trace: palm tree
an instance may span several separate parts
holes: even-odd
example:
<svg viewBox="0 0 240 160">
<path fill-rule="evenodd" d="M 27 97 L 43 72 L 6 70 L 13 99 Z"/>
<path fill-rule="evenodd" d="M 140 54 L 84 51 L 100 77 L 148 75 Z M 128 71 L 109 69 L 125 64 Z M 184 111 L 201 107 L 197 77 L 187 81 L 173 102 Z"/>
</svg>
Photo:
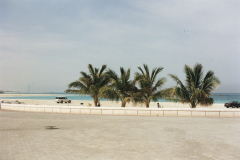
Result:
<svg viewBox="0 0 240 160">
<path fill-rule="evenodd" d="M 197 105 L 207 106 L 212 105 L 214 101 L 212 100 L 214 99 L 210 98 L 210 93 L 220 84 L 220 80 L 216 77 L 215 76 L 213 71 L 208 71 L 204 78 L 203 76 L 203 72 L 202 68 L 203 68 L 201 64 L 196 63 L 193 69 L 189 66 L 185 64 L 184 71 L 186 75 L 186 78 L 185 83 L 186 81 L 185 87 L 183 84 L 176 75 L 170 74 L 169 75 L 177 84 L 178 86 L 171 89 L 172 94 L 172 98 L 166 98 L 166 100 L 171 101 L 185 103 L 189 103 L 190 107 L 195 109 Z"/>
<path fill-rule="evenodd" d="M 165 95 L 165 91 L 164 90 L 160 90 L 162 87 L 166 82 L 166 78 L 161 78 L 157 80 L 157 76 L 163 69 L 163 67 L 153 68 L 151 74 L 152 75 L 150 75 L 148 67 L 145 63 L 144 66 L 145 73 L 141 67 L 138 67 L 138 69 L 142 72 L 138 73 L 139 72 L 135 73 L 135 81 L 138 82 L 140 88 L 138 94 L 139 97 L 146 106 L 146 108 L 149 108 L 150 102 L 150 101 L 154 101 L 154 102 L 158 101 L 158 99 L 163 97 Z"/>
<path fill-rule="evenodd" d="M 102 67 L 100 70 L 100 72 L 98 68 L 93 68 L 91 64 L 89 64 L 88 67 L 90 74 L 88 74 L 82 71 L 80 72 L 81 76 L 79 79 L 73 82 L 68 85 L 69 89 L 68 89 L 64 92 L 69 93 L 70 93 L 82 95 L 90 95 L 94 100 L 94 104 L 96 107 L 99 100 L 99 97 L 101 97 L 100 89 L 105 86 L 109 83 L 109 78 L 103 73 L 107 66 L 106 65 L 102 65 Z"/>
<path fill-rule="evenodd" d="M 130 70 L 129 68 L 126 72 L 124 69 L 125 68 L 120 67 L 120 71 L 121 75 L 120 78 L 113 70 L 109 69 L 106 73 L 109 77 L 111 82 L 110 85 L 103 88 L 102 89 L 103 97 L 112 100 L 116 100 L 117 102 L 120 98 L 121 102 L 121 106 L 124 107 L 125 107 L 127 102 L 133 101 L 133 94 L 136 89 L 135 85 L 134 85 L 133 81 L 130 80 Z"/>
</svg>

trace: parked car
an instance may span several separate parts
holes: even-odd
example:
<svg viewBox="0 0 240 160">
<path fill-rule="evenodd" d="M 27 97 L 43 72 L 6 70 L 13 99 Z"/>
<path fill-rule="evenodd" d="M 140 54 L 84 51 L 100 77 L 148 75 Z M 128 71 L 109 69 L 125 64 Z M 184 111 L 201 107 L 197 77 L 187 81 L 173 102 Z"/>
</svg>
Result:
<svg viewBox="0 0 240 160">
<path fill-rule="evenodd" d="M 71 100 L 66 97 L 56 97 L 55 100 L 57 103 L 63 103 L 63 102 L 67 103 L 71 103 Z"/>
<path fill-rule="evenodd" d="M 240 107 L 240 102 L 238 101 L 231 101 L 229 102 L 224 104 L 225 107 L 229 108 L 230 107 L 235 108 L 236 106 L 236 108 Z"/>
</svg>

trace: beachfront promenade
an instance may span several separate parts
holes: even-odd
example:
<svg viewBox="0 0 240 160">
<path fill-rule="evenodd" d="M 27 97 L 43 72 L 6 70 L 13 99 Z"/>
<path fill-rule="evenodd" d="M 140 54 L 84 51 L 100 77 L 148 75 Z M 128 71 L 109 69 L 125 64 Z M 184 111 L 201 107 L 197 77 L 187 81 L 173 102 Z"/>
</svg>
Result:
<svg viewBox="0 0 240 160">
<path fill-rule="evenodd" d="M 208 117 L 186 117 L 128 116 L 68 114 L 9 111 L 1 109 L 0 114 L 0 160 L 25 160 L 29 159 L 42 160 L 57 160 L 80 159 L 96 160 L 115 159 L 129 159 L 144 160 L 148 159 L 171 160 L 186 160 L 190 159 L 203 160 L 209 160 L 222 159 L 233 160 L 240 159 L 240 140 L 239 136 L 240 130 L 240 118 Z"/>
<path fill-rule="evenodd" d="M 15 104 L 6 104 L 2 103 L 2 109 L 9 110 L 21 111 L 34 112 L 58 113 L 62 113 L 83 114 L 89 114 L 110 115 L 119 115 L 152 116 L 191 116 L 212 117 L 240 117 L 240 109 L 236 109 L 228 108 L 230 109 L 208 108 L 197 108 L 193 109 L 189 108 L 143 108 L 133 107 L 129 108 L 113 107 L 96 107 L 76 106 L 58 105 L 54 106 L 42 105 L 37 105 Z"/>
</svg>

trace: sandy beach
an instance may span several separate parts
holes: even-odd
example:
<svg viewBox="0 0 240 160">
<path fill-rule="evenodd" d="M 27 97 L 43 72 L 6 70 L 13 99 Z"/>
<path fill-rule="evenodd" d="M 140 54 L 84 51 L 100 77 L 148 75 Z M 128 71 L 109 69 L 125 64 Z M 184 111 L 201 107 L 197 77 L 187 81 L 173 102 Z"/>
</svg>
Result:
<svg viewBox="0 0 240 160">
<path fill-rule="evenodd" d="M 20 96 L 18 97 L 31 96 L 61 96 L 61 94 L 19 94 L 15 93 L 17 94 L 0 94 L 0 97 L 17 97 Z"/>
<path fill-rule="evenodd" d="M 54 99 L 52 100 L 42 100 L 24 99 L 4 99 L 4 97 L 16 96 L 32 96 L 32 94 L 23 94 L 25 95 L 19 94 L 1 94 L 0 97 L 3 97 L 2 100 L 7 101 L 13 101 L 17 100 L 20 102 L 24 102 L 24 104 L 35 105 L 57 105 L 62 106 L 60 105 L 77 106 L 85 106 L 94 107 L 94 105 L 93 101 L 77 100 L 72 100 L 72 102 L 70 103 L 66 103 L 60 104 L 62 103 L 56 103 Z M 191 107 L 187 104 L 185 104 L 170 102 L 151 102 L 150 104 L 150 108 L 157 108 L 157 103 L 158 103 L 164 108 L 189 108 Z M 101 107 L 121 107 L 121 104 L 119 100 L 119 102 L 113 101 L 101 101 Z M 216 103 L 218 104 L 213 104 L 212 106 L 206 107 L 201 106 L 197 106 L 197 108 L 220 108 L 225 109 L 224 104 L 220 103 Z M 131 103 L 127 103 L 126 107 L 138 107 L 145 108 L 145 105 L 143 104 L 139 104 L 135 106 Z M 46 96 L 49 94 L 36 94 L 36 96 Z M 57 94 L 53 96 L 58 96 Z M 91 104 L 91 106 L 87 105 L 90 104 Z M 83 105 L 80 104 L 83 103 Z"/>
</svg>

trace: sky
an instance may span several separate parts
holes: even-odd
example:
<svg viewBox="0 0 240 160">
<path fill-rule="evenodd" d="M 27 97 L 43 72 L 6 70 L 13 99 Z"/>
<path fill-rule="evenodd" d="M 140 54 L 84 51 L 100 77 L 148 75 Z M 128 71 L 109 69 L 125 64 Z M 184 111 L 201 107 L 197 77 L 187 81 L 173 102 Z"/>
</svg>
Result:
<svg viewBox="0 0 240 160">
<path fill-rule="evenodd" d="M 164 88 L 175 86 L 175 82 L 167 74 L 176 74 L 182 81 L 186 80 L 183 70 L 185 64 L 193 67 L 197 62 L 203 65 L 204 74 L 211 69 L 220 80 L 222 84 L 213 92 L 220 93 L 240 93 L 240 0 L 234 0 L 155 0 L 123 0 L 119 1 L 105 0 L 0 0 L 0 90 L 10 91 L 31 92 L 62 92 L 67 89 L 67 85 L 80 77 L 80 71 L 88 72 L 87 65 L 91 64 L 99 69 L 103 64 L 120 74 L 120 67 L 131 68 L 131 76 L 134 77 L 134 73 L 138 71 L 137 67 L 147 64 L 150 70 L 156 67 L 164 67 L 163 71 L 159 74 L 158 78 L 167 77 L 167 82 Z"/>
</svg>

